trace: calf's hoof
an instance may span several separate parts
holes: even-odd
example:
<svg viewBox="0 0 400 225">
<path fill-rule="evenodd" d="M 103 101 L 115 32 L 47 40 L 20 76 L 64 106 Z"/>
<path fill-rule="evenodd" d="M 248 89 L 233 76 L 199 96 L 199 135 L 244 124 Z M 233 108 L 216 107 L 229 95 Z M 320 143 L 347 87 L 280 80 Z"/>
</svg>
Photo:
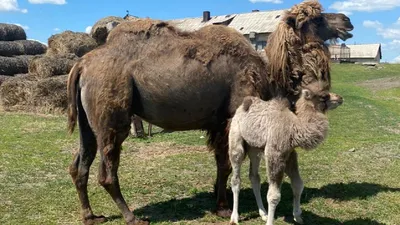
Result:
<svg viewBox="0 0 400 225">
<path fill-rule="evenodd" d="M 99 216 L 92 215 L 88 216 L 83 219 L 83 223 L 86 225 L 94 225 L 106 222 L 107 221 L 106 217 L 105 217 L 101 215 Z"/>
<path fill-rule="evenodd" d="M 294 221 L 299 224 L 304 224 L 304 222 L 301 216 L 294 216 Z"/>
<path fill-rule="evenodd" d="M 227 218 L 231 216 L 232 212 L 233 211 L 228 208 L 218 208 L 216 211 L 216 215 L 223 218 Z"/>
</svg>

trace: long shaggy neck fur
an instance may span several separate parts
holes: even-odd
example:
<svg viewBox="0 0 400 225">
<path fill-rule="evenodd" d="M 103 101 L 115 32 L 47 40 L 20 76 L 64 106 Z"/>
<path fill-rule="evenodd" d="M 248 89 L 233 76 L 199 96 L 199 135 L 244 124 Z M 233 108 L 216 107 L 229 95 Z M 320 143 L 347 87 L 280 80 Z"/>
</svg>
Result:
<svg viewBox="0 0 400 225">
<path fill-rule="evenodd" d="M 329 51 L 323 40 L 316 34 L 316 25 L 312 23 L 312 19 L 321 16 L 322 6 L 316 1 L 308 1 L 295 6 L 287 12 L 285 16 L 279 24 L 277 28 L 268 38 L 268 44 L 265 49 L 268 60 L 268 70 L 270 77 L 278 83 L 285 84 L 285 88 L 291 91 L 295 95 L 299 95 L 300 85 L 311 83 L 311 81 L 320 80 L 326 81 L 330 83 Z"/>
<path fill-rule="evenodd" d="M 323 142 L 327 135 L 328 129 L 328 120 L 326 116 L 323 112 L 318 111 L 310 102 L 300 97 L 296 104 L 296 112 L 298 120 L 298 123 L 295 123 L 294 130 L 295 130 L 293 140 L 293 146 L 298 146 L 307 150 L 315 148 L 321 143 Z"/>
</svg>

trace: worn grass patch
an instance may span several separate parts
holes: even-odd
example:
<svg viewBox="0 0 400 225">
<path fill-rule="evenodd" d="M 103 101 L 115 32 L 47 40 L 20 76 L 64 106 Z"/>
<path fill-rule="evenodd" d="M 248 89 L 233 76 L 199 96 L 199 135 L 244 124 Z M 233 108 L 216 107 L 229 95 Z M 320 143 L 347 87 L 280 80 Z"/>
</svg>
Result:
<svg viewBox="0 0 400 225">
<path fill-rule="evenodd" d="M 305 183 L 305 188 L 302 200 L 303 217 L 306 224 L 321 225 L 400 225 L 400 127 L 400 87 L 378 87 L 373 91 L 361 83 L 378 83 L 373 79 L 400 79 L 400 65 L 385 65 L 380 69 L 370 69 L 357 65 L 334 65 L 332 74 L 334 91 L 342 95 L 346 101 L 341 107 L 329 113 L 330 129 L 328 140 L 316 150 L 308 152 L 299 149 L 300 170 Z M 0 112 L 0 224 L 80 224 L 80 217 L 78 197 L 67 170 L 78 144 L 77 131 L 70 137 L 66 131 L 66 117 L 60 116 Z M 215 201 L 213 190 L 216 169 L 213 154 L 209 152 L 205 144 L 205 133 L 201 131 L 159 133 L 161 129 L 156 128 L 154 138 L 138 139 L 129 138 L 123 145 L 121 164 L 119 172 L 122 191 L 131 209 L 140 217 L 149 217 L 153 224 L 227 224 L 229 220 L 216 217 L 212 212 Z M 111 220 L 105 224 L 124 224 L 121 214 L 109 196 L 96 182 L 98 161 L 92 165 L 89 182 L 89 195 L 94 213 L 107 215 Z M 240 206 L 241 224 L 264 224 L 258 216 L 256 205 L 247 175 L 248 159 L 242 171 L 243 184 L 240 196 Z M 277 225 L 293 224 L 291 213 L 292 207 L 292 195 L 287 178 L 282 187 L 282 199 L 277 209 L 276 220 Z M 261 172 L 263 182 L 262 192 L 265 197 L 267 189 L 265 167 L 263 164 Z"/>
</svg>

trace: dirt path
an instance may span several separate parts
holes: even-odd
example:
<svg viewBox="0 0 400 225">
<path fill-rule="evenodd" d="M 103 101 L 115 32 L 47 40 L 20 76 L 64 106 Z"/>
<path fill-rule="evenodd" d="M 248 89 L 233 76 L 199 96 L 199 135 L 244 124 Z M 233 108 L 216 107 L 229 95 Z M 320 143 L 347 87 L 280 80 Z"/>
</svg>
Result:
<svg viewBox="0 0 400 225">
<path fill-rule="evenodd" d="M 386 90 L 394 88 L 399 88 L 400 86 L 400 77 L 393 77 L 389 78 L 384 78 L 369 80 L 359 83 L 358 85 L 369 89 L 372 91 L 376 92 L 377 91 Z"/>
</svg>

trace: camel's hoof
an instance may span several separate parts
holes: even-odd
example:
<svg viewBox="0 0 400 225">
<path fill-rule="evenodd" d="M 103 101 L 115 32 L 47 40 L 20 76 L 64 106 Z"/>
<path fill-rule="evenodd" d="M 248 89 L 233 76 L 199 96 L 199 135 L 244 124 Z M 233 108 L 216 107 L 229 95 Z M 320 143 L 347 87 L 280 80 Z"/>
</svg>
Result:
<svg viewBox="0 0 400 225">
<path fill-rule="evenodd" d="M 83 219 L 83 223 L 86 225 L 94 225 L 106 222 L 107 221 L 106 217 L 105 217 L 101 215 L 99 216 L 92 215 L 87 217 L 86 217 Z"/>
<path fill-rule="evenodd" d="M 216 210 L 216 215 L 223 218 L 227 218 L 231 216 L 232 212 L 232 210 L 225 208 L 220 208 Z"/>
<path fill-rule="evenodd" d="M 262 220 L 266 222 L 268 219 L 268 215 L 261 215 Z"/>
<path fill-rule="evenodd" d="M 294 221 L 299 224 L 304 224 L 304 222 L 301 216 L 294 216 Z"/>
<path fill-rule="evenodd" d="M 151 222 L 147 219 L 142 220 L 138 219 L 135 218 L 133 221 L 129 222 L 127 222 L 127 225 L 149 225 L 150 223 Z"/>
</svg>

